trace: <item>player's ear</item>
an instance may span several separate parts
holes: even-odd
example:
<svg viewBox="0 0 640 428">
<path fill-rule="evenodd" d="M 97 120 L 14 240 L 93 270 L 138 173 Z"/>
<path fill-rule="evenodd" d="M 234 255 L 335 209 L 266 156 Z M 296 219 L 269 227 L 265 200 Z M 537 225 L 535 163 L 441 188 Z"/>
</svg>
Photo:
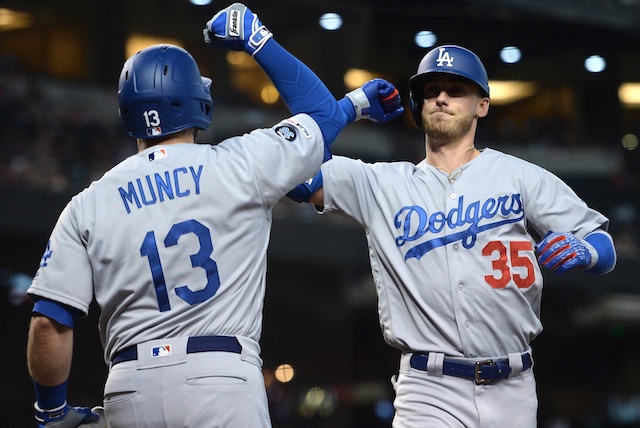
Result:
<svg viewBox="0 0 640 428">
<path fill-rule="evenodd" d="M 478 105 L 476 111 L 476 115 L 478 118 L 482 118 L 486 116 L 487 116 L 489 110 L 490 100 L 488 97 L 480 97 Z"/>
</svg>

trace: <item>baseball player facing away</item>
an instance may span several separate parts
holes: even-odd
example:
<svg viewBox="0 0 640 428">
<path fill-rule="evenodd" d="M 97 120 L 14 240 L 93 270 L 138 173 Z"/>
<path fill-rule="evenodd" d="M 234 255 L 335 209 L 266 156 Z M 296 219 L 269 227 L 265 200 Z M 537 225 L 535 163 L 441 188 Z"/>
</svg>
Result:
<svg viewBox="0 0 640 428">
<path fill-rule="evenodd" d="M 293 115 L 272 127 L 222 141 L 217 146 L 194 144 L 199 129 L 207 129 L 212 118 L 211 80 L 202 76 L 190 53 L 173 45 L 155 45 L 142 50 L 126 61 L 119 78 L 118 98 L 121 117 L 128 134 L 137 139 L 138 153 L 130 156 L 70 200 L 57 221 L 28 294 L 35 300 L 28 341 L 28 364 L 36 392 L 35 414 L 38 426 L 60 428 L 86 426 L 138 427 L 271 427 L 259 347 L 265 289 L 266 255 L 272 220 L 272 206 L 299 182 L 314 175 L 330 156 L 329 147 L 345 124 L 364 117 L 382 123 L 404 112 L 396 89 L 383 79 L 374 79 L 337 102 L 317 76 L 276 42 L 271 33 L 246 6 L 236 3 L 220 11 L 206 24 L 205 41 L 222 49 L 246 51 L 261 65 L 287 103 Z M 99 331 L 109 372 L 104 389 L 104 408 L 72 407 L 66 403 L 68 377 L 72 358 L 73 325 L 77 318 L 86 314 L 94 296 L 100 308 Z"/>
<path fill-rule="evenodd" d="M 385 342 L 401 350 L 399 373 L 393 380 L 396 393 L 393 427 L 462 427 L 513 428 L 536 427 L 537 401 L 530 342 L 543 330 L 539 317 L 543 280 L 539 264 L 560 274 L 574 267 L 599 276 L 613 270 L 617 257 L 608 229 L 609 220 L 586 205 L 563 181 L 539 166 L 489 148 L 479 150 L 473 147 L 478 120 L 488 114 L 490 98 L 486 69 L 475 54 L 461 46 L 447 45 L 430 50 L 422 59 L 414 76 L 409 79 L 411 110 L 415 123 L 425 131 L 426 158 L 416 165 L 406 162 L 369 164 L 337 155 L 322 165 L 320 174 L 288 194 L 295 200 L 312 202 L 320 211 L 343 213 L 363 225 L 368 242 L 371 268 L 378 295 L 379 320 Z"/>
</svg>

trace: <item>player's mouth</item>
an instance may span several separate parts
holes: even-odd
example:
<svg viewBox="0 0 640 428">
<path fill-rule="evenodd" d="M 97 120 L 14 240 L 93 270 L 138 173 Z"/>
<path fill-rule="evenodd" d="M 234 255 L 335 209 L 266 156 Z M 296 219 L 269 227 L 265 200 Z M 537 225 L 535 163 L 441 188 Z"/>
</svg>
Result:
<svg viewBox="0 0 640 428">
<path fill-rule="evenodd" d="M 436 109 L 438 110 L 432 110 L 430 113 L 431 116 L 436 117 L 441 117 L 452 116 L 453 114 L 453 113 L 440 109 Z"/>
</svg>

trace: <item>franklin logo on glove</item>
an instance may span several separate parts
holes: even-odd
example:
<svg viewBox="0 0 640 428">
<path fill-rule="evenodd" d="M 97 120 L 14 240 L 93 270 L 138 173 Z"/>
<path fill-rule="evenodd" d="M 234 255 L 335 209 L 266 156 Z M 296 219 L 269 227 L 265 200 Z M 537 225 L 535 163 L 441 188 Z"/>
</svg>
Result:
<svg viewBox="0 0 640 428">
<path fill-rule="evenodd" d="M 236 37 L 240 36 L 239 24 L 241 11 L 237 10 L 232 10 L 231 13 L 229 31 L 229 36 Z"/>
</svg>

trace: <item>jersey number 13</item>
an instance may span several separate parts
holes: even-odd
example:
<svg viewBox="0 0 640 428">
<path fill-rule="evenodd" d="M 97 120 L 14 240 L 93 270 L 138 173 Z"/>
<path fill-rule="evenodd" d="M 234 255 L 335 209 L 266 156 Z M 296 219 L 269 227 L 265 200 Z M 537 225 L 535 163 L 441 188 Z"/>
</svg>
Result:
<svg viewBox="0 0 640 428">
<path fill-rule="evenodd" d="M 163 243 L 165 248 L 177 245 L 179 239 L 182 235 L 195 234 L 201 247 L 198 252 L 190 256 L 192 267 L 205 269 L 207 281 L 206 285 L 202 290 L 192 291 L 187 285 L 175 287 L 175 294 L 190 305 L 201 303 L 214 296 L 220 285 L 220 281 L 216 262 L 210 256 L 214 250 L 209 229 L 197 221 L 192 219 L 173 225 L 164 239 Z M 146 234 L 140 252 L 142 257 L 147 257 L 151 271 L 156 294 L 160 311 L 164 312 L 171 309 L 168 292 L 155 234 L 151 231 Z"/>
</svg>

